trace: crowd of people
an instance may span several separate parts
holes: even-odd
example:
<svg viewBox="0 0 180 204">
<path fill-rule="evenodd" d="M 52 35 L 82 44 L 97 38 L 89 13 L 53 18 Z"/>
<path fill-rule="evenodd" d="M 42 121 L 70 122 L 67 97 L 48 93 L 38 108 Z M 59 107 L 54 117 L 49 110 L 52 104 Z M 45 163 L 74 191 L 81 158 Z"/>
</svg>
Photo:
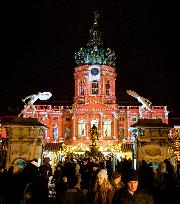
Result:
<svg viewBox="0 0 180 204">
<path fill-rule="evenodd" d="M 114 171 L 113 171 L 111 159 L 93 158 L 81 158 L 83 159 L 66 158 L 64 162 L 58 163 L 53 173 L 50 163 L 50 159 L 46 157 L 43 164 L 39 166 L 36 159 L 29 161 L 23 169 L 17 167 L 12 165 L 9 169 L 5 169 L 2 165 L 0 168 L 0 204 L 10 204 L 14 203 L 21 204 L 37 204 L 41 203 L 46 204 L 162 204 L 171 204 L 178 203 L 178 194 L 180 193 L 179 180 L 168 158 L 159 164 L 155 163 L 149 163 L 142 161 L 137 170 L 132 169 L 132 164 L 131 160 L 124 159 L 118 162 Z M 49 185 L 54 188 L 54 196 L 50 195 Z"/>
</svg>

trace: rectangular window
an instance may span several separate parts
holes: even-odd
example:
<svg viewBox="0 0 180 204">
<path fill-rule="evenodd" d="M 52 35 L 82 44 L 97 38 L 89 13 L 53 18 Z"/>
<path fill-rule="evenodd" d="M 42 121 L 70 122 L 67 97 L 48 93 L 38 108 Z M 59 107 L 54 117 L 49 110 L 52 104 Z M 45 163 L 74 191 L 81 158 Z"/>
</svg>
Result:
<svg viewBox="0 0 180 204">
<path fill-rule="evenodd" d="M 98 93 L 98 81 L 92 81 L 92 93 L 93 95 L 97 95 Z"/>
<path fill-rule="evenodd" d="M 84 82 L 82 80 L 80 83 L 80 88 L 79 86 L 80 92 L 80 96 L 84 96 Z"/>
<path fill-rule="evenodd" d="M 110 82 L 108 80 L 106 83 L 106 95 L 110 95 Z"/>
</svg>

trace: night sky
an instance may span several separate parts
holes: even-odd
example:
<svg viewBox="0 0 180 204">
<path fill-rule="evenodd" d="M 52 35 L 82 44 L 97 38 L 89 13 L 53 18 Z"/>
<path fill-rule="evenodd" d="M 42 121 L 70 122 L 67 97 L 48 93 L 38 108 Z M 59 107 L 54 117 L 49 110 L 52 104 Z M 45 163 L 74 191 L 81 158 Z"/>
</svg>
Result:
<svg viewBox="0 0 180 204">
<path fill-rule="evenodd" d="M 177 54 L 178 39 L 179 37 L 177 30 L 179 26 L 179 8 L 177 4 L 172 1 L 160 1 L 154 0 L 150 1 L 118 0 L 106 0 L 102 1 L 88 0 L 21 0 L 11 3 L 7 2 L 2 6 L 3 14 L 1 29 L 1 58 L 0 103 L 0 110 L 1 114 L 9 114 L 10 109 L 21 109 L 23 106 L 21 99 L 28 95 L 36 93 L 40 91 L 50 91 L 53 95 L 48 102 L 49 104 L 63 101 L 72 104 L 74 95 L 74 78 L 73 74 L 75 65 L 74 54 L 81 47 L 85 46 L 89 38 L 89 29 L 93 26 L 94 18 L 94 9 L 99 12 L 100 17 L 98 22 L 105 48 L 111 47 L 115 52 L 117 60 L 116 65 L 117 78 L 116 81 L 116 96 L 119 105 L 124 104 L 129 104 L 137 100 L 127 95 L 126 90 L 130 89 L 135 91 L 152 102 L 152 105 L 166 105 L 170 111 L 169 117 L 180 117 L 180 85 L 179 62 Z"/>
</svg>

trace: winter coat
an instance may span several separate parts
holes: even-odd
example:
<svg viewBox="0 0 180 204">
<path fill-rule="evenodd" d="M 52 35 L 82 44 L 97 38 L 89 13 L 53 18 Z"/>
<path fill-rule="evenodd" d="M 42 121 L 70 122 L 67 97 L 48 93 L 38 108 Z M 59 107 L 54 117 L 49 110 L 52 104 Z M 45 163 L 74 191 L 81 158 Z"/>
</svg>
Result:
<svg viewBox="0 0 180 204">
<path fill-rule="evenodd" d="M 67 189 L 67 191 L 65 191 L 61 194 L 60 199 L 60 203 L 63 204 L 81 204 L 85 203 L 84 200 L 83 196 L 82 191 L 76 188 L 70 188 L 72 189 Z"/>
<path fill-rule="evenodd" d="M 113 195 L 113 191 L 112 187 L 110 183 L 106 183 L 109 184 L 106 186 L 108 187 L 103 190 L 102 189 L 99 185 L 94 192 L 93 192 L 91 197 L 92 201 L 89 203 L 98 204 L 111 204 L 112 202 Z"/>
<path fill-rule="evenodd" d="M 118 189 L 115 193 L 113 197 L 113 199 L 112 204 L 154 204 L 154 200 L 152 196 L 152 195 L 147 192 L 143 190 L 138 190 L 133 194 L 135 195 L 130 194 L 127 189 L 128 188 L 121 188 L 123 189 Z"/>
</svg>

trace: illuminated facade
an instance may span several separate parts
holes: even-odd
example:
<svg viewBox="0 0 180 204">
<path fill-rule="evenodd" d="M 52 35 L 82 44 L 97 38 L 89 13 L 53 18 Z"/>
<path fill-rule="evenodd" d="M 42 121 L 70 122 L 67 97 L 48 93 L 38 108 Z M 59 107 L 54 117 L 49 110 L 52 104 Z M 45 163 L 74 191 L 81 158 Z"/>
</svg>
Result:
<svg viewBox="0 0 180 204">
<path fill-rule="evenodd" d="M 178 118 L 172 118 L 169 120 L 169 124 L 173 127 L 170 131 L 169 137 L 173 140 L 174 146 L 174 151 L 175 149 L 174 153 L 175 153 L 177 158 L 177 162 L 180 163 L 180 119 Z"/>
<path fill-rule="evenodd" d="M 109 149 L 123 143 L 130 142 L 130 136 L 129 127 L 137 122 L 141 118 L 146 118 L 150 119 L 157 118 L 161 118 L 163 123 L 168 123 L 168 112 L 166 106 L 151 106 L 152 112 L 145 110 L 143 113 L 143 117 L 140 116 L 139 111 L 140 106 L 122 106 L 117 104 L 115 89 L 116 91 L 116 72 L 115 63 L 116 59 L 115 54 L 110 48 L 104 49 L 97 21 L 98 15 L 96 14 L 93 26 L 90 30 L 90 39 L 85 48 L 81 48 L 75 55 L 75 59 L 77 66 L 74 70 L 74 80 L 75 86 L 74 103 L 70 106 L 62 106 L 60 103 L 59 106 L 47 105 L 36 105 L 36 111 L 34 117 L 38 118 L 40 122 L 49 127 L 47 131 L 45 139 L 47 143 L 63 143 L 73 145 L 80 145 L 81 149 L 85 150 L 91 143 L 90 130 L 94 123 L 98 129 L 98 137 L 97 144 L 103 152 L 109 148 Z M 32 110 L 29 109 L 22 117 L 32 117 Z"/>
</svg>

